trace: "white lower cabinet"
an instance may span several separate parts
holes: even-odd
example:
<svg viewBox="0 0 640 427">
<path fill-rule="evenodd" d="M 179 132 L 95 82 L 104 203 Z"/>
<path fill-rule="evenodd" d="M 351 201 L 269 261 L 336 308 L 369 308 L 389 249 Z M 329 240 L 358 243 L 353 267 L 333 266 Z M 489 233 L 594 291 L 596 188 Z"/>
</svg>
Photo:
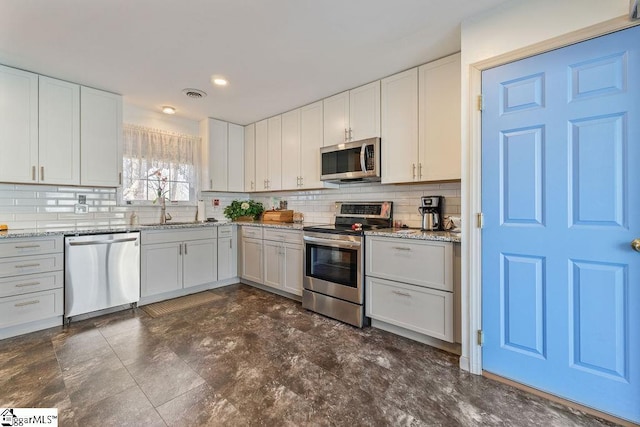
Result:
<svg viewBox="0 0 640 427">
<path fill-rule="evenodd" d="M 241 277 L 247 280 L 285 291 L 298 296 L 302 296 L 303 256 L 302 235 L 301 231 L 293 230 L 274 229 L 254 227 L 242 227 L 242 260 Z"/>
<path fill-rule="evenodd" d="M 224 280 L 233 278 L 238 276 L 237 267 L 237 239 L 235 229 L 235 227 L 229 226 L 222 226 L 218 228 L 218 248 L 217 252 L 218 260 L 218 280 Z"/>
<path fill-rule="evenodd" d="M 63 236 L 50 236 L 43 238 L 10 238 L 0 242 L 0 339 L 34 331 L 62 324 L 62 317 L 64 312 L 63 269 Z"/>
<path fill-rule="evenodd" d="M 366 277 L 366 315 L 372 318 L 392 324 L 449 342 L 454 342 L 453 327 L 453 293 L 401 283 L 373 277 Z"/>
<path fill-rule="evenodd" d="M 373 236 L 366 236 L 366 289 L 366 315 L 372 319 L 445 341 L 452 343 L 457 339 L 456 326 L 460 322 L 454 322 L 454 290 L 458 289 L 454 281 L 454 256 L 453 243 L 447 242 Z"/>
<path fill-rule="evenodd" d="M 208 284 L 217 281 L 217 230 L 213 228 L 192 228 L 194 229 L 171 230 L 151 230 L 142 232 L 141 263 L 141 297 L 150 297 L 170 292 Z"/>
</svg>

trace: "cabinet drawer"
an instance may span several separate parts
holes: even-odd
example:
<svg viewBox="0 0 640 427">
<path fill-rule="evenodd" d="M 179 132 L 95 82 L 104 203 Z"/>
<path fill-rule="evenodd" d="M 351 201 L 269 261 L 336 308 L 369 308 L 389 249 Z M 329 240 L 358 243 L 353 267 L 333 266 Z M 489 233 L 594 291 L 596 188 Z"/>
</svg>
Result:
<svg viewBox="0 0 640 427">
<path fill-rule="evenodd" d="M 408 239 L 366 236 L 366 275 L 442 290 L 453 291 L 453 247 L 451 242 L 420 241 Z"/>
<path fill-rule="evenodd" d="M 52 290 L 32 293 L 25 295 L 4 298 L 0 299 L 0 327 L 6 327 L 50 318 L 63 315 L 63 289 Z"/>
<path fill-rule="evenodd" d="M 295 230 L 269 229 L 264 229 L 264 240 L 269 240 L 290 243 L 298 244 L 302 244 L 302 232 Z"/>
<path fill-rule="evenodd" d="M 263 231 L 262 227 L 243 226 L 241 227 L 242 233 L 242 237 L 261 239 L 263 238 Z"/>
<path fill-rule="evenodd" d="M 453 331 L 453 293 L 430 289 L 374 278 L 366 277 L 366 315 L 374 319 L 382 321 L 433 337 L 450 342 L 454 342 Z"/>
<path fill-rule="evenodd" d="M 0 277 L 7 277 L 45 272 L 63 270 L 63 253 L 47 255 L 19 257 L 0 259 Z"/>
<path fill-rule="evenodd" d="M 175 230 L 156 230 L 142 231 L 141 236 L 141 244 L 147 244 L 166 243 L 181 242 L 189 240 L 196 240 L 216 238 L 217 236 L 217 231 L 215 227 L 199 227 L 195 228 L 191 228 Z"/>
<path fill-rule="evenodd" d="M 227 237 L 232 237 L 233 235 L 233 226 L 228 225 L 230 226 L 220 226 L 217 228 L 218 234 L 218 238 Z"/>
<path fill-rule="evenodd" d="M 6 239 L 0 243 L 0 258 L 5 257 L 11 257 L 29 255 L 33 255 L 63 252 L 63 236 L 51 236 L 53 237 L 37 238 L 16 238 Z"/>
<path fill-rule="evenodd" d="M 63 288 L 63 272 L 61 271 L 47 273 L 26 275 L 0 279 L 0 297 L 5 297 L 60 288 Z"/>
</svg>

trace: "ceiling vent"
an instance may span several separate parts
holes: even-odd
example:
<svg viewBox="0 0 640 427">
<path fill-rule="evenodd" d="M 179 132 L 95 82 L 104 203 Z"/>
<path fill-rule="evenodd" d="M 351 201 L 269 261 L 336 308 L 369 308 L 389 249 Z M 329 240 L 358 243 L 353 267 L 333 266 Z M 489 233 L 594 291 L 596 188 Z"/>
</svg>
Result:
<svg viewBox="0 0 640 427">
<path fill-rule="evenodd" d="M 191 88 L 187 88 L 182 91 L 186 96 L 190 98 L 197 99 L 203 98 L 207 96 L 207 94 L 203 91 L 196 89 Z"/>
</svg>

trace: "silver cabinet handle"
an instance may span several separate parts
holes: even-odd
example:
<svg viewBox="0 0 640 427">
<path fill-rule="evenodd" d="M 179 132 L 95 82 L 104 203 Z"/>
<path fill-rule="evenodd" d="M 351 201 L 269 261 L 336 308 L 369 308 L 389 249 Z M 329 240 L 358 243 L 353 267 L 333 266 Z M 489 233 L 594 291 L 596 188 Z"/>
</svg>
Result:
<svg viewBox="0 0 640 427">
<path fill-rule="evenodd" d="M 180 243 L 179 246 L 179 255 L 182 255 L 182 243 Z"/>
<path fill-rule="evenodd" d="M 348 138 L 350 142 L 353 138 L 352 137 L 352 130 L 353 129 L 349 128 L 349 133 L 348 131 L 349 136 Z"/>
<path fill-rule="evenodd" d="M 40 169 L 40 180 L 43 181 L 45 180 L 44 175 L 45 177 L 44 172 L 44 166 L 41 166 Z"/>
<path fill-rule="evenodd" d="M 213 181 L 214 180 L 210 179 L 210 189 L 213 189 Z"/>
<path fill-rule="evenodd" d="M 345 135 L 344 138 L 345 142 L 348 141 L 348 131 L 346 127 L 344 130 Z"/>
<path fill-rule="evenodd" d="M 41 302 L 38 300 L 33 300 L 28 302 L 18 303 L 14 304 L 14 307 L 21 307 L 29 305 L 38 304 Z"/>
<path fill-rule="evenodd" d="M 27 268 L 34 267 L 38 267 L 41 265 L 38 263 L 34 263 L 30 264 L 26 264 L 16 265 L 13 267 L 18 268 Z"/>
<path fill-rule="evenodd" d="M 233 248 L 232 245 L 232 239 L 230 239 L 229 242 L 229 248 L 232 249 Z"/>
<path fill-rule="evenodd" d="M 412 174 L 414 181 L 416 178 L 416 165 L 414 162 L 412 165 Z"/>
<path fill-rule="evenodd" d="M 40 284 L 40 282 L 39 282 L 30 282 L 26 283 L 16 284 L 15 287 L 22 288 L 20 287 L 35 286 Z"/>
<path fill-rule="evenodd" d="M 119 185 L 122 185 L 122 172 L 120 172 L 119 171 L 118 178 Z"/>
<path fill-rule="evenodd" d="M 408 293 L 398 291 L 394 290 L 391 292 L 393 293 L 400 296 L 407 297 L 411 297 L 412 295 Z"/>
<path fill-rule="evenodd" d="M 187 243 L 184 243 L 184 255 L 187 255 L 188 254 L 187 247 Z"/>
<path fill-rule="evenodd" d="M 421 179 L 422 177 L 422 164 L 420 163 L 418 163 L 418 178 Z"/>
<path fill-rule="evenodd" d="M 36 181 L 36 166 L 32 166 L 32 181 Z"/>
<path fill-rule="evenodd" d="M 15 249 L 25 249 L 34 248 L 38 248 L 41 246 L 38 244 L 33 244 L 31 245 L 17 245 L 16 244 Z"/>
<path fill-rule="evenodd" d="M 391 247 L 394 249 L 404 251 L 411 251 L 411 248 L 405 247 Z"/>
</svg>

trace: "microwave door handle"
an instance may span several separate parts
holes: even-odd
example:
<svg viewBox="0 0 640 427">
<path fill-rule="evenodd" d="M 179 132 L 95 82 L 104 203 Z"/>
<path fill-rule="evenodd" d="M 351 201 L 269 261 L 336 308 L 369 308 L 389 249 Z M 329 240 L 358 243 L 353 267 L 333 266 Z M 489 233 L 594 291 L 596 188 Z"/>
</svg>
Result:
<svg viewBox="0 0 640 427">
<path fill-rule="evenodd" d="M 366 167 L 366 159 L 365 161 L 366 148 L 367 144 L 365 143 L 363 143 L 361 149 L 360 155 L 360 159 L 361 169 L 363 173 L 366 173 L 367 172 Z"/>
</svg>

